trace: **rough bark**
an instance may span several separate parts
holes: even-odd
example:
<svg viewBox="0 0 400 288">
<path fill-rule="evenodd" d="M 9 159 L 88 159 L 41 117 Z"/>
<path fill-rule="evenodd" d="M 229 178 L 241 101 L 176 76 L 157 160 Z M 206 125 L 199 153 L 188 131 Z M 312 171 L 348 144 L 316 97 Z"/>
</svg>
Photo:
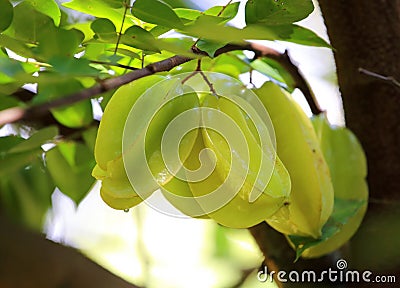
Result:
<svg viewBox="0 0 400 288">
<path fill-rule="evenodd" d="M 347 124 L 356 134 L 362 143 L 368 159 L 368 182 L 370 190 L 370 201 L 368 211 L 360 230 L 351 242 L 352 258 L 355 266 L 374 269 L 400 275 L 400 262 L 398 258 L 398 246 L 393 239 L 400 238 L 400 171 L 400 87 L 393 80 L 400 80 L 400 0 L 378 0 L 374 1 L 356 0 L 318 0 L 327 26 L 328 32 L 334 51 L 337 68 L 339 85 L 342 95 Z M 380 75 L 385 77 L 377 77 L 374 73 Z"/>
<path fill-rule="evenodd" d="M 359 67 L 385 76 L 391 76 L 398 80 L 400 79 L 400 0 L 378 0 L 374 1 L 352 0 L 342 0 L 336 1 L 320 0 L 320 5 L 327 25 L 329 37 L 334 48 L 340 89 L 342 93 L 347 124 L 357 135 L 361 141 L 367 154 L 369 169 L 368 179 L 370 190 L 371 198 L 386 199 L 392 200 L 400 198 L 400 151 L 399 147 L 400 143 L 400 88 L 389 81 L 385 81 L 359 72 Z"/>
</svg>

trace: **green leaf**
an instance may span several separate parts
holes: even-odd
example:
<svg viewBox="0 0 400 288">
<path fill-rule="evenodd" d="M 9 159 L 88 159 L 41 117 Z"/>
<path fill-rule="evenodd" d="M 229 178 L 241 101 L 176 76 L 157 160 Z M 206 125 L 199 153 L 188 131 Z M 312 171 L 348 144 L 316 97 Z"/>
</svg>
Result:
<svg viewBox="0 0 400 288">
<path fill-rule="evenodd" d="M 195 37 L 200 38 L 211 40 L 222 43 L 235 43 L 242 44 L 245 39 L 260 40 L 276 40 L 278 37 L 274 31 L 268 27 L 260 25 L 254 25 L 248 26 L 242 29 L 237 28 L 228 26 L 221 25 L 221 18 L 213 16 L 205 15 L 201 15 L 192 23 L 185 26 L 181 31 L 185 34 Z"/>
<path fill-rule="evenodd" d="M 194 37 L 206 39 L 221 43 L 236 43 L 241 44 L 245 40 L 277 40 L 293 42 L 299 44 L 322 47 L 332 47 L 326 42 L 309 29 L 297 25 L 289 24 L 291 25 L 272 26 L 253 24 L 249 25 L 242 29 L 221 25 L 221 19 L 218 17 L 206 15 L 201 15 L 192 23 L 185 26 L 182 30 L 183 33 Z"/>
<path fill-rule="evenodd" d="M 256 59 L 256 60 L 251 62 L 251 64 L 250 64 L 252 68 L 269 77 L 279 82 L 284 83 L 285 81 L 277 71 L 262 59 Z"/>
<path fill-rule="evenodd" d="M 217 16 L 225 19 L 226 22 L 233 19 L 233 18 L 237 15 L 240 4 L 240 2 L 234 2 L 225 7 L 226 6 L 215 6 L 205 11 L 204 10 L 204 14 L 213 16 Z"/>
<path fill-rule="evenodd" d="M 119 48 L 117 49 L 117 53 L 128 57 L 131 58 L 137 59 L 141 59 L 141 56 L 139 54 L 127 49 Z M 112 52 L 114 50 L 113 48 Z"/>
<path fill-rule="evenodd" d="M 13 80 L 13 78 L 17 77 L 17 76 L 25 73 L 25 72 L 22 66 L 21 62 L 17 61 L 18 60 L 11 59 L 5 56 L 1 57 L 0 55 L 0 71 L 3 75 L 1 76 L 9 76 L 6 78 L 3 79 L 5 80 L 0 80 L 0 83 L 8 83 Z M 4 81 L 8 79 L 11 81 Z"/>
<path fill-rule="evenodd" d="M 74 128 L 78 128 L 83 127 L 89 124 L 93 121 L 92 106 L 90 100 L 85 100 L 62 108 L 52 109 L 51 111 L 56 120 L 62 124 L 67 127 Z"/>
<path fill-rule="evenodd" d="M 17 153 L 6 153 L 0 156 L 0 178 L 5 177 L 7 177 L 8 173 L 10 173 L 14 172 L 24 166 L 28 165 L 36 158 L 38 154 L 43 152 L 41 148 L 36 148 L 38 149 L 30 150 L 25 152 Z"/>
<path fill-rule="evenodd" d="M 16 84 L 17 86 L 21 86 L 27 82 L 26 80 L 32 79 L 31 75 L 35 72 L 37 72 L 39 68 L 35 66 L 35 65 L 31 63 L 21 62 L 17 60 L 10 58 L 7 54 L 0 50 L 0 84 Z"/>
<path fill-rule="evenodd" d="M 10 153 L 17 153 L 26 152 L 38 149 L 42 148 L 41 147 L 41 145 L 45 144 L 52 140 L 58 135 L 58 131 L 57 127 L 53 126 L 50 126 L 39 130 L 33 134 L 26 140 L 17 145 L 16 145 L 7 152 Z"/>
<path fill-rule="evenodd" d="M 196 45 L 200 50 L 206 52 L 210 57 L 214 57 L 215 52 L 226 45 L 226 43 L 220 43 L 212 41 L 211 41 L 200 39 Z"/>
<path fill-rule="evenodd" d="M 136 0 L 133 5 L 132 10 L 132 14 L 136 17 L 146 22 L 163 26 L 173 28 L 178 28 L 178 29 L 183 27 L 183 23 L 174 11 L 171 6 L 161 1 L 157 0 Z"/>
<path fill-rule="evenodd" d="M 13 107 L 18 106 L 21 104 L 16 98 L 9 96 L 4 95 L 0 95 L 0 111 L 6 109 Z M 1 75 L 0 78 L 1 79 Z M 1 83 L 1 80 L 0 81 Z"/>
<path fill-rule="evenodd" d="M 112 43 L 116 43 L 117 39 L 116 27 L 115 26 L 109 19 L 100 18 L 93 21 L 90 26 L 93 31 L 95 34 L 95 38 L 99 39 L 103 41 Z"/>
<path fill-rule="evenodd" d="M 124 3 L 128 3 L 128 1 L 124 0 L 102 0 L 99 2 L 103 2 L 105 6 L 106 5 L 109 6 L 111 8 L 115 9 L 122 8 L 124 7 Z"/>
<path fill-rule="evenodd" d="M 0 34 L 0 45 L 1 47 L 5 47 L 11 50 L 17 54 L 24 57 L 29 58 L 33 58 L 34 54 L 25 42 L 3 34 Z"/>
<path fill-rule="evenodd" d="M 59 74 L 69 76 L 69 77 L 76 76 L 98 76 L 100 71 L 90 66 L 90 61 L 86 59 L 78 58 L 53 57 L 48 61 L 51 66 L 52 64 L 52 70 Z"/>
<path fill-rule="evenodd" d="M 121 43 L 143 50 L 156 52 L 160 52 L 157 41 L 156 40 L 152 34 L 148 31 L 138 26 L 134 25 L 126 30 L 124 34 L 122 35 L 121 39 Z"/>
<path fill-rule="evenodd" d="M 290 24 L 301 20 L 307 17 L 314 9 L 313 5 L 312 0 L 250 0 L 246 2 L 245 13 L 246 24 L 258 24 L 275 25 Z"/>
<path fill-rule="evenodd" d="M 221 22 L 226 22 L 234 18 L 237 14 L 240 3 L 241 2 L 230 3 L 225 9 L 224 6 L 215 6 L 203 12 L 198 10 L 185 8 L 178 8 L 174 9 L 174 10 L 178 16 L 179 17 L 188 21 L 192 21 L 196 19 L 200 16 L 202 15 L 217 16 L 221 18 Z"/>
<path fill-rule="evenodd" d="M 93 121 L 92 106 L 90 100 L 85 100 L 62 108 L 52 109 L 51 111 L 56 120 L 62 124 L 67 127 L 74 128 L 78 128 L 83 127 L 89 124 Z"/>
<path fill-rule="evenodd" d="M 4 137 L 0 137 L 0 158 L 4 157 L 8 152 L 11 149 L 15 146 L 24 141 L 25 140 L 21 137 L 17 136 L 6 136 Z"/>
<path fill-rule="evenodd" d="M 249 62 L 247 58 L 243 53 L 243 51 L 233 51 L 231 52 L 222 54 L 212 60 L 212 65 L 234 65 L 238 70 L 240 74 L 245 73 L 250 71 L 250 69 Z"/>
<path fill-rule="evenodd" d="M 114 45 L 109 44 L 105 43 L 91 42 L 86 45 L 85 53 L 83 57 L 90 60 L 94 60 L 99 59 L 100 56 L 105 54 L 108 49 L 110 48 L 114 48 Z"/>
<path fill-rule="evenodd" d="M 20 137 L 16 136 L 0 137 L 0 178 L 4 177 L 8 173 L 12 173 L 17 170 L 27 165 L 35 159 L 37 155 L 43 152 L 41 145 L 47 143 L 53 139 L 58 133 L 57 128 L 51 126 L 35 132 L 31 137 L 26 140 Z"/>
<path fill-rule="evenodd" d="M 94 149 L 97 135 L 98 127 L 92 127 L 86 130 L 82 133 L 82 137 L 85 143 L 90 150 L 91 150 L 92 154 L 94 154 Z"/>
<path fill-rule="evenodd" d="M 108 0 L 73 0 L 73 1 L 61 4 L 68 8 L 72 9 L 91 15 L 101 18 L 109 19 L 114 23 L 115 27 L 121 27 L 122 23 L 123 16 L 126 9 L 121 5 L 117 5 L 117 0 L 110 1 Z M 126 21 L 124 24 L 124 30 L 132 24 L 131 21 Z M 124 3 L 120 0 L 121 4 Z"/>
<path fill-rule="evenodd" d="M 56 2 L 52 0 L 27 0 L 26 2 L 30 3 L 34 9 L 35 9 L 45 15 L 53 19 L 55 26 L 59 26 L 61 18 L 61 12 Z"/>
<path fill-rule="evenodd" d="M 170 31 L 171 31 L 171 28 L 158 25 L 154 27 L 149 31 L 154 37 L 157 37 Z"/>
<path fill-rule="evenodd" d="M 257 59 L 250 63 L 251 67 L 261 73 L 274 80 L 281 83 L 280 85 L 290 92 L 292 92 L 296 88 L 296 84 L 289 72 L 278 62 L 269 58 L 263 58 L 261 59 Z"/>
<path fill-rule="evenodd" d="M 4 32 L 6 36 L 7 35 L 16 39 L 24 41 L 28 43 L 36 44 L 38 41 L 38 37 L 55 28 L 53 20 L 49 17 L 41 13 L 36 10 L 27 2 L 22 2 L 14 7 L 14 15 L 12 23 L 8 29 Z M 42 32 L 45 31 L 47 32 L 45 33 Z"/>
<path fill-rule="evenodd" d="M 8 28 L 11 25 L 13 17 L 13 7 L 11 3 L 7 0 L 0 0 L 0 32 L 2 32 Z"/>
<path fill-rule="evenodd" d="M 174 10 L 178 17 L 182 19 L 189 20 L 191 21 L 197 19 L 201 14 L 202 16 L 203 12 L 198 10 L 186 8 L 175 8 Z"/>
<path fill-rule="evenodd" d="M 91 28 L 91 23 L 93 22 L 85 22 L 83 23 L 76 23 L 63 26 L 64 29 L 74 29 L 80 31 L 84 35 L 84 39 L 81 41 L 84 43 L 88 42 L 89 40 L 93 39 L 94 35 L 94 33 L 92 29 Z"/>
<path fill-rule="evenodd" d="M 46 160 L 47 166 L 56 186 L 65 194 L 71 198 L 78 205 L 88 192 L 94 182 L 94 178 L 91 176 L 91 172 L 95 164 L 93 154 L 87 146 L 76 142 L 64 142 L 59 144 L 54 148 L 50 150 L 46 153 Z"/>
<path fill-rule="evenodd" d="M 351 200 L 345 199 L 335 198 L 334 209 L 331 216 L 326 223 L 322 229 L 322 236 L 318 239 L 311 238 L 307 237 L 295 236 L 291 235 L 287 236 L 296 248 L 296 262 L 303 252 L 307 249 L 322 243 L 326 241 L 333 236 L 338 233 L 341 229 L 351 218 L 355 216 L 362 207 L 366 204 L 366 200 Z"/>
<path fill-rule="evenodd" d="M 188 8 L 197 7 L 197 5 L 191 1 L 183 0 L 164 0 L 164 2 L 168 4 L 172 7 L 176 8 L 180 7 L 184 7 Z"/>
<path fill-rule="evenodd" d="M 194 42 L 195 41 L 191 38 L 186 37 L 184 38 L 166 38 L 158 39 L 157 44 L 160 49 L 171 52 L 172 53 L 190 57 L 196 57 L 196 55 L 191 52 L 191 47 L 193 46 Z"/>
<path fill-rule="evenodd" d="M 280 80 L 278 79 L 282 79 L 284 85 L 286 85 L 285 90 L 286 88 L 291 94 L 296 87 L 296 83 L 291 75 L 287 70 L 282 64 L 275 60 L 268 58 L 263 58 L 262 61 L 272 69 L 279 75 L 279 78 L 278 77 L 276 78 L 271 75 L 270 76 L 274 78 L 276 80 L 280 82 Z"/>
<path fill-rule="evenodd" d="M 37 154 L 27 166 L 21 168 L 17 171 L 10 172 L 6 177 L 0 177 L 0 197 L 2 200 L 3 208 L 11 218 L 23 224 L 40 232 L 42 231 L 44 222 L 44 217 L 51 204 L 51 196 L 55 188 L 55 186 L 45 166 L 44 165 L 40 154 Z"/>
<path fill-rule="evenodd" d="M 269 28 L 273 30 L 278 36 L 277 40 L 281 40 L 291 42 L 298 44 L 310 46 L 321 47 L 332 48 L 331 45 L 321 38 L 314 32 L 304 27 L 298 25 L 292 24 L 294 25 L 274 26 L 269 26 Z"/>
<path fill-rule="evenodd" d="M 123 57 L 119 55 L 113 53 L 114 52 L 115 48 L 113 49 L 108 49 L 106 54 L 102 55 L 99 56 L 99 60 L 101 60 L 108 63 L 112 64 L 119 63 L 117 62 L 124 58 Z M 112 53 L 108 53 L 111 52 L 113 52 Z"/>
<path fill-rule="evenodd" d="M 32 102 L 33 105 L 44 103 L 56 99 L 64 97 L 77 92 L 83 89 L 82 84 L 77 80 L 73 78 L 63 77 L 59 77 L 58 73 L 46 72 L 41 72 L 38 78 L 38 89 L 37 94 L 34 98 Z"/>
<path fill-rule="evenodd" d="M 75 29 L 70 30 L 66 30 L 59 28 L 47 28 L 45 34 L 42 30 L 40 34 L 36 37 L 39 42 L 38 48 L 34 50 L 36 54 L 46 58 L 50 58 L 55 56 L 72 57 L 76 54 L 79 46 L 84 38 L 83 32 Z"/>
<path fill-rule="evenodd" d="M 66 97 L 83 89 L 82 85 L 78 80 L 71 78 L 61 78 L 58 74 L 48 73 L 48 75 L 40 75 L 39 80 L 38 93 L 33 102 L 37 104 L 64 97 Z M 73 128 L 76 128 L 85 126 L 92 122 L 93 118 L 92 108 L 90 99 L 81 101 L 69 106 L 53 109 L 51 111 L 56 120 L 65 126 Z M 46 82 L 42 78 L 47 76 L 51 78 L 55 76 L 59 79 L 52 79 L 52 81 Z"/>
</svg>

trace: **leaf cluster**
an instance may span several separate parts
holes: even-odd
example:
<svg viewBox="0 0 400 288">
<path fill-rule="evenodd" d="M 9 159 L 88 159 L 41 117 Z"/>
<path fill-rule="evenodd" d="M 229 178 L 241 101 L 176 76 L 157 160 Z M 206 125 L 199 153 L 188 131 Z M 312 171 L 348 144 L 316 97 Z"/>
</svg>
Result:
<svg viewBox="0 0 400 288">
<path fill-rule="evenodd" d="M 168 58 L 174 55 L 181 55 L 195 59 L 202 58 L 202 70 L 221 72 L 236 78 L 243 74 L 257 70 L 292 91 L 295 87 L 294 80 L 280 62 L 262 57 L 249 57 L 242 51 L 227 52 L 215 57 L 215 52 L 228 44 L 245 45 L 250 40 L 287 41 L 300 44 L 322 47 L 330 46 L 310 30 L 295 23 L 310 15 L 314 8 L 311 0 L 248 0 L 245 4 L 245 27 L 239 28 L 230 25 L 230 21 L 238 15 L 240 2 L 230 2 L 224 6 L 215 6 L 205 11 L 189 8 L 184 0 L 173 7 L 161 0 L 137 0 L 132 4 L 125 0 L 73 0 L 61 6 L 52 0 L 34 0 L 18 1 L 0 0 L 0 110 L 16 107 L 29 107 L 57 100 L 100 84 L 104 81 Z M 108 91 L 91 100 L 87 99 L 70 105 L 52 109 L 47 118 L 28 122 L 21 122 L 7 128 L 13 133 L 0 138 L 0 205 L 16 218 L 34 228 L 40 229 L 45 212 L 51 204 L 50 196 L 56 186 L 77 203 L 82 200 L 94 182 L 90 172 L 94 165 L 93 148 L 97 130 L 97 119 L 102 112 L 92 113 L 105 108 L 113 91 Z M 171 74 L 195 70 L 198 64 L 195 60 L 171 69 Z"/>
</svg>

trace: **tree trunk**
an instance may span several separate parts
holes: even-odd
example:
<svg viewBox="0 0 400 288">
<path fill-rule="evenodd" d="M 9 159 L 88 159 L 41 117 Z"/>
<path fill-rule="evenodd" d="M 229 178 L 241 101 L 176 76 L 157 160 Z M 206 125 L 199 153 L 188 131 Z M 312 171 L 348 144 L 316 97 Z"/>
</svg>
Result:
<svg viewBox="0 0 400 288">
<path fill-rule="evenodd" d="M 319 0 L 335 55 L 339 84 L 342 95 L 347 126 L 351 128 L 361 141 L 366 153 L 368 162 L 368 181 L 370 192 L 370 202 L 366 217 L 359 231 L 351 242 L 352 263 L 357 267 L 382 271 L 394 273 L 399 273 L 400 269 L 399 251 L 398 244 L 400 237 L 400 114 L 400 42 L 400 0 L 377 0 L 373 1 L 357 0 Z"/>
</svg>

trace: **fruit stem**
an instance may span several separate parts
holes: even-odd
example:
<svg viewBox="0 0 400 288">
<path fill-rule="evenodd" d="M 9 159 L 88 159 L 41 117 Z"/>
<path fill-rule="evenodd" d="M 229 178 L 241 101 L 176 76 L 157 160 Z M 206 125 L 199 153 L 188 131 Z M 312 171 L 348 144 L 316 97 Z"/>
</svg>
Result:
<svg viewBox="0 0 400 288">
<path fill-rule="evenodd" d="M 198 59 L 197 64 L 196 70 L 194 71 L 180 82 L 183 84 L 193 77 L 198 74 L 200 74 L 205 82 L 208 86 L 210 90 L 210 91 L 215 97 L 219 98 L 219 97 L 213 85 L 210 80 L 209 80 L 205 74 L 201 69 L 201 59 Z"/>
</svg>

